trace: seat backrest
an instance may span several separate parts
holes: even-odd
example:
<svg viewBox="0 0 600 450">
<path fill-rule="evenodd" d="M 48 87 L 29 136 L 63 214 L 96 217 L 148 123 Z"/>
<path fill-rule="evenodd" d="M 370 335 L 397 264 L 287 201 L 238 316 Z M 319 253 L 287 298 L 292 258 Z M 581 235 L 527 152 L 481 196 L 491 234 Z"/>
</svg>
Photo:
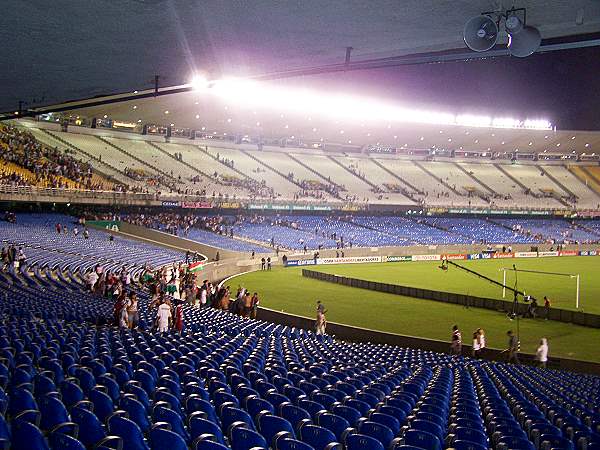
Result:
<svg viewBox="0 0 600 450">
<path fill-rule="evenodd" d="M 31 392 L 24 388 L 17 388 L 12 391 L 9 398 L 9 405 L 8 409 L 9 413 L 12 417 L 16 416 L 20 412 L 26 410 L 38 410 L 38 406 Z"/>
<path fill-rule="evenodd" d="M 231 430 L 230 443 L 233 450 L 248 450 L 254 447 L 263 448 L 268 448 L 268 445 L 264 437 L 260 434 L 252 430 L 241 427 L 236 427 Z"/>
<path fill-rule="evenodd" d="M 172 431 L 157 427 L 153 427 L 148 434 L 151 449 L 185 450 L 187 450 L 188 446 L 182 437 L 178 434 Z"/>
<path fill-rule="evenodd" d="M 48 439 L 51 448 L 55 449 L 68 450 L 86 450 L 84 444 L 77 439 L 71 436 L 58 432 L 54 433 L 51 433 Z"/>
<path fill-rule="evenodd" d="M 380 441 L 372 437 L 366 435 L 360 434 L 350 434 L 346 436 L 345 442 L 345 446 L 346 450 L 384 450 L 384 447 Z"/>
<path fill-rule="evenodd" d="M 438 437 L 435 435 L 426 431 L 410 429 L 405 431 L 402 437 L 402 443 L 430 450 L 441 450 L 441 443 Z"/>
<path fill-rule="evenodd" d="M 94 407 L 94 412 L 99 419 L 103 422 L 108 418 L 108 416 L 114 412 L 114 404 L 112 399 L 107 393 L 103 392 L 98 389 L 93 388 L 88 392 L 88 396 L 89 400 L 93 403 Z"/>
<path fill-rule="evenodd" d="M 277 441 L 277 450 L 314 450 L 314 448 L 308 444 L 294 439 L 289 438 L 285 438 Z"/>
<path fill-rule="evenodd" d="M 250 415 L 245 411 L 239 408 L 227 406 L 223 408 L 221 415 L 221 421 L 223 429 L 226 430 L 235 422 L 244 422 L 247 426 L 249 428 L 253 430 L 254 428 L 254 423 Z"/>
<path fill-rule="evenodd" d="M 114 415 L 108 419 L 108 425 L 110 434 L 117 435 L 123 439 L 124 448 L 131 450 L 148 450 L 148 447 L 145 442 L 143 434 L 139 426 L 133 421 L 126 418 Z"/>
<path fill-rule="evenodd" d="M 120 408 L 124 410 L 128 413 L 130 419 L 137 424 L 144 433 L 149 429 L 150 425 L 146 410 L 141 402 L 130 396 L 126 396 L 121 399 L 120 404 Z"/>
<path fill-rule="evenodd" d="M 88 448 L 94 445 L 104 438 L 106 434 L 99 418 L 92 412 L 84 408 L 76 406 L 71 411 L 71 420 L 79 426 L 79 433 L 78 437 Z"/>
<path fill-rule="evenodd" d="M 11 443 L 11 449 L 16 450 L 48 450 L 49 448 L 43 435 L 41 430 L 38 427 L 31 423 L 20 419 L 13 420 L 11 432 L 12 432 Z"/>
<path fill-rule="evenodd" d="M 337 439 L 341 442 L 343 433 L 347 430 L 350 426 L 349 422 L 344 418 L 338 415 L 332 413 L 326 412 L 318 415 L 317 420 L 317 424 L 332 431 L 335 435 Z"/>
<path fill-rule="evenodd" d="M 162 406 L 158 406 L 153 409 L 153 418 L 154 422 L 166 422 L 170 424 L 171 430 L 180 436 L 186 441 L 189 441 L 189 435 L 186 429 L 181 416 L 177 412 Z"/>
<path fill-rule="evenodd" d="M 60 423 L 69 422 L 70 418 L 65 406 L 58 398 L 46 395 L 39 399 L 38 403 L 41 416 L 40 429 L 48 431 Z"/>
<path fill-rule="evenodd" d="M 397 435 L 400 429 L 400 422 L 394 417 L 390 415 L 380 412 L 376 412 L 370 415 L 369 420 L 386 426 L 391 429 L 392 433 L 395 435 Z"/>
<path fill-rule="evenodd" d="M 284 431 L 290 433 L 290 437 L 295 437 L 294 429 L 289 421 L 280 417 L 269 414 L 259 415 L 258 424 L 260 433 L 264 436 L 268 444 L 271 445 L 274 436 L 278 433 Z"/>
<path fill-rule="evenodd" d="M 229 447 L 228 447 L 223 444 L 216 442 L 215 442 L 208 440 L 200 440 L 195 443 L 194 450 L 230 450 Z"/>
<path fill-rule="evenodd" d="M 284 418 L 288 420 L 293 426 L 297 430 L 298 425 L 300 421 L 305 420 L 311 420 L 310 414 L 304 409 L 287 402 L 280 405 L 279 411 L 279 415 Z"/>
<path fill-rule="evenodd" d="M 194 440 L 200 436 L 204 434 L 212 434 L 219 443 L 225 444 L 224 436 L 221 429 L 218 425 L 211 421 L 203 418 L 198 415 L 192 414 L 189 419 L 189 430 L 192 440 Z"/>
<path fill-rule="evenodd" d="M 387 448 L 393 439 L 394 435 L 393 431 L 385 425 L 368 420 L 360 423 L 358 429 L 359 433 L 372 437 L 378 440 Z"/>
<path fill-rule="evenodd" d="M 336 436 L 329 430 L 325 428 L 315 425 L 307 424 L 302 426 L 299 433 L 300 434 L 300 438 L 303 442 L 307 443 L 315 448 L 315 450 L 323 450 L 330 444 L 336 442 Z"/>
<path fill-rule="evenodd" d="M 350 426 L 354 426 L 361 417 L 361 413 L 356 409 L 349 406 L 343 405 L 337 405 L 333 407 L 332 412 L 337 415 L 342 417 L 347 420 Z"/>
<path fill-rule="evenodd" d="M 252 418 L 255 418 L 258 413 L 265 410 L 271 413 L 276 412 L 272 404 L 264 399 L 256 397 L 251 397 L 246 400 L 246 409 Z"/>
</svg>

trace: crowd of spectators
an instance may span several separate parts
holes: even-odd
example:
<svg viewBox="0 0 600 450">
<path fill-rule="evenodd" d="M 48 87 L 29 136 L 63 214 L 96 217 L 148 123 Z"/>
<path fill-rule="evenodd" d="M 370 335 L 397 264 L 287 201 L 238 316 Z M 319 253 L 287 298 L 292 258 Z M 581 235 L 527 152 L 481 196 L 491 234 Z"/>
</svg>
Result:
<svg viewBox="0 0 600 450">
<path fill-rule="evenodd" d="M 31 186 L 30 182 L 20 174 L 15 171 L 12 171 L 5 168 L 0 173 L 0 184 L 5 185 L 9 185 L 13 187 Z"/>
<path fill-rule="evenodd" d="M 239 286 L 236 294 L 232 295 L 230 286 L 223 285 L 219 287 L 205 279 L 200 284 L 197 272 L 190 271 L 190 266 L 179 263 L 153 270 L 149 265 L 144 272 L 140 280 L 143 286 L 149 290 L 152 296 L 148 309 L 156 311 L 155 322 L 150 326 L 162 333 L 171 330 L 181 333 L 185 327 L 183 312 L 183 305 L 199 308 L 213 308 L 227 311 L 248 318 L 255 318 L 260 302 L 258 293 L 251 294 L 249 290 Z M 115 322 L 121 326 L 131 328 L 137 326 L 136 316 L 139 320 L 136 303 L 134 311 L 131 311 L 131 297 L 120 295 L 115 302 Z"/>
<path fill-rule="evenodd" d="M 179 235 L 180 231 L 185 236 L 187 236 L 189 229 L 195 225 L 198 221 L 198 216 L 191 214 L 179 214 L 171 212 L 166 212 L 152 215 L 150 214 L 130 214 L 119 217 L 122 221 L 136 225 L 159 230 L 175 235 Z"/>
<path fill-rule="evenodd" d="M 92 165 L 79 161 L 64 151 L 41 144 L 27 131 L 11 126 L 1 126 L 0 131 L 0 159 L 11 162 L 32 172 L 35 184 L 45 187 L 62 188 L 75 187 L 85 189 L 102 189 L 102 186 L 92 181 Z M 15 179 L 14 174 L 8 174 L 8 177 L 22 183 L 24 179 Z"/>
</svg>

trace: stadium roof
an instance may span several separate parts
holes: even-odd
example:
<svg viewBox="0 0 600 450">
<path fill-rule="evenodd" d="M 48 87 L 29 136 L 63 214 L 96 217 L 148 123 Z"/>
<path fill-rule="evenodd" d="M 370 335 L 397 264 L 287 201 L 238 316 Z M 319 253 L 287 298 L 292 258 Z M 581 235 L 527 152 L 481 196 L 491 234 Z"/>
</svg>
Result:
<svg viewBox="0 0 600 450">
<path fill-rule="evenodd" d="M 79 2 L 60 0 L 49 2 L 25 2 L 21 0 L 5 0 L 0 18 L 0 33 L 4 44 L 0 48 L 0 59 L 7 61 L 0 75 L 0 110 L 14 110 L 21 99 L 28 107 L 150 87 L 155 74 L 161 75 L 161 85 L 182 85 L 195 71 L 204 70 L 213 78 L 254 75 L 344 62 L 345 47 L 353 46 L 352 61 L 466 48 L 462 40 L 464 23 L 471 17 L 498 7 L 526 6 L 528 24 L 538 26 L 544 39 L 595 33 L 600 30 L 600 2 L 593 0 L 518 0 L 514 1 L 466 0 L 382 0 L 371 2 L 360 0 L 304 0 L 300 2 L 276 2 L 265 0 L 242 2 L 227 0 L 213 2 L 192 0 L 134 0 Z"/>
</svg>

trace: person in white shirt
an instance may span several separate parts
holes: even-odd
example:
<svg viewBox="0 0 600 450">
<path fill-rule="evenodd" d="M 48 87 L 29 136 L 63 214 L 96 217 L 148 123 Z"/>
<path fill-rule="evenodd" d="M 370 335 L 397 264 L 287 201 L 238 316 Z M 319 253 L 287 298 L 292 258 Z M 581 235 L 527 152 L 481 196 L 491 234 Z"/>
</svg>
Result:
<svg viewBox="0 0 600 450">
<path fill-rule="evenodd" d="M 86 277 L 86 279 L 88 286 L 89 291 L 93 291 L 95 285 L 98 280 L 98 274 L 94 271 L 90 271 Z"/>
<path fill-rule="evenodd" d="M 200 292 L 200 306 L 201 308 L 206 306 L 207 301 L 208 287 L 206 286 L 207 287 L 203 287 Z"/>
<path fill-rule="evenodd" d="M 167 332 L 169 327 L 169 320 L 172 316 L 171 314 L 171 310 L 170 306 L 166 303 L 164 299 L 163 299 L 158 309 L 157 317 L 158 321 L 158 332 Z"/>
<path fill-rule="evenodd" d="M 473 334 L 472 351 L 472 357 L 478 359 L 479 357 L 480 347 L 479 334 L 476 330 Z"/>
<path fill-rule="evenodd" d="M 548 352 L 549 350 L 547 340 L 546 338 L 542 338 L 536 352 L 536 356 L 535 358 L 538 363 L 540 367 L 545 368 L 547 364 L 548 358 Z"/>
</svg>

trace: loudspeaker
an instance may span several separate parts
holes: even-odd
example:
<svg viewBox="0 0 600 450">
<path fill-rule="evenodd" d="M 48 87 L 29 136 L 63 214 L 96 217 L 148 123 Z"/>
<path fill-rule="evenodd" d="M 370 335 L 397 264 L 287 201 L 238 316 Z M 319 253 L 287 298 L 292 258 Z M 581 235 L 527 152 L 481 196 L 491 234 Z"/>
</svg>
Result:
<svg viewBox="0 0 600 450">
<path fill-rule="evenodd" d="M 498 27 L 495 21 L 487 16 L 482 15 L 480 16 L 474 17 L 466 23 L 463 35 L 464 40 L 467 46 L 472 50 L 478 52 L 488 51 L 495 46 L 498 40 Z"/>
<path fill-rule="evenodd" d="M 541 41 L 541 35 L 538 29 L 532 26 L 524 26 L 517 32 L 509 33 L 509 37 L 508 48 L 511 55 L 517 57 L 526 57 L 531 55 L 540 47 Z"/>
</svg>

